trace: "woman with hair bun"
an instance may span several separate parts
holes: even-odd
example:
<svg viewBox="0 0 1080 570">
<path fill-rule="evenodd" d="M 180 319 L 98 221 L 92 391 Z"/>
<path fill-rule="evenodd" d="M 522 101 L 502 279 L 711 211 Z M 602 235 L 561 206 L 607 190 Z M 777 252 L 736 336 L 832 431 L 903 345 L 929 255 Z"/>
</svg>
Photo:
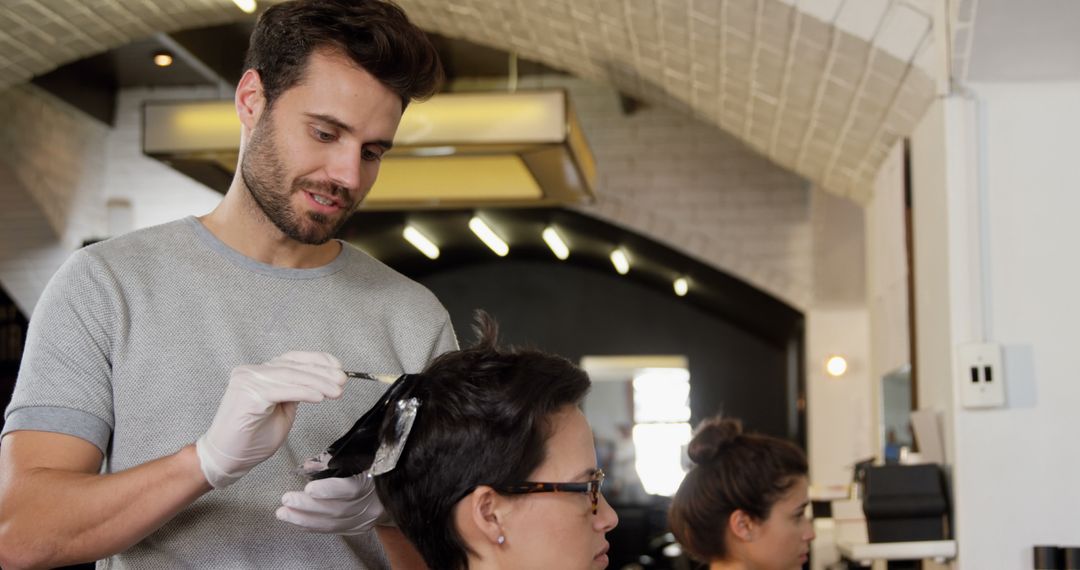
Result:
<svg viewBox="0 0 1080 570">
<path fill-rule="evenodd" d="M 672 531 L 682 546 L 692 557 L 709 564 L 710 570 L 760 569 L 765 570 L 788 570 L 801 568 L 808 558 L 809 546 L 815 535 L 806 512 L 808 504 L 808 468 L 805 455 L 798 447 L 784 440 L 757 434 L 743 434 L 740 420 L 715 417 L 702 422 L 689 446 L 689 454 L 695 465 L 686 476 L 673 500 L 669 515 Z"/>
</svg>

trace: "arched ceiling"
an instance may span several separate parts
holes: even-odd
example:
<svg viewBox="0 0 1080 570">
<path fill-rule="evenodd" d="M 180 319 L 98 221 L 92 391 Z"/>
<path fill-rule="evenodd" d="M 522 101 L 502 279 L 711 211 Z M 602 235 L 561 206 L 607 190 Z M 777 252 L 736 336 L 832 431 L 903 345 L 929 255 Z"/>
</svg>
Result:
<svg viewBox="0 0 1080 570">
<path fill-rule="evenodd" d="M 928 0 L 499 0 L 399 0 L 414 21 L 427 30 L 509 51 L 585 78 L 608 83 L 636 98 L 685 111 L 729 132 L 776 163 L 833 192 L 862 201 L 870 195 L 873 177 L 890 147 L 912 129 L 935 94 L 934 82 L 927 72 L 934 48 Z M 225 23 L 245 17 L 230 0 L 8 0 L 0 4 L 0 88 L 22 82 L 60 66 L 152 34 Z"/>
</svg>

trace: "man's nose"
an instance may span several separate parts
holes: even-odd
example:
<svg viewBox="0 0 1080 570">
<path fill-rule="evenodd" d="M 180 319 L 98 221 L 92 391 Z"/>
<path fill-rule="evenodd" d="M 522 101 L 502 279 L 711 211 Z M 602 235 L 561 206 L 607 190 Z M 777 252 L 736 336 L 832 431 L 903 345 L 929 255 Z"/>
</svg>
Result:
<svg viewBox="0 0 1080 570">
<path fill-rule="evenodd" d="M 326 167 L 328 177 L 333 184 L 344 187 L 353 195 L 349 197 L 353 199 L 359 186 L 364 164 L 361 158 L 361 150 L 350 145 L 343 145 L 339 148 L 335 149 Z"/>
</svg>

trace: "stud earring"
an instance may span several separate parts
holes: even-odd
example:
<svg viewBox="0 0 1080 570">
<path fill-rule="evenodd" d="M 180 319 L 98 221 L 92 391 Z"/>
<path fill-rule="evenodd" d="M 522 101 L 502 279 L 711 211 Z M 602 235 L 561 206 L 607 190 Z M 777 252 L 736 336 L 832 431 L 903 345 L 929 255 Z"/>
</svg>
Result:
<svg viewBox="0 0 1080 570">
<path fill-rule="evenodd" d="M 505 542 L 506 541 L 505 536 L 501 535 L 497 537 L 497 542 L 499 545 L 503 545 Z"/>
</svg>

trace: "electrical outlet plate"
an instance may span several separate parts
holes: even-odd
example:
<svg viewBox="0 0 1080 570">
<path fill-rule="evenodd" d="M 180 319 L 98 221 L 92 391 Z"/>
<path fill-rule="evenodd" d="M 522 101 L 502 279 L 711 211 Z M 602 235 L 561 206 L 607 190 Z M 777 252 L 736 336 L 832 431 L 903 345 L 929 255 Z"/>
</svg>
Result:
<svg viewBox="0 0 1080 570">
<path fill-rule="evenodd" d="M 1005 406 L 1004 375 L 1001 346 L 995 343 L 972 343 L 959 345 L 957 349 L 957 379 L 962 406 L 966 408 L 996 408 Z"/>
</svg>

